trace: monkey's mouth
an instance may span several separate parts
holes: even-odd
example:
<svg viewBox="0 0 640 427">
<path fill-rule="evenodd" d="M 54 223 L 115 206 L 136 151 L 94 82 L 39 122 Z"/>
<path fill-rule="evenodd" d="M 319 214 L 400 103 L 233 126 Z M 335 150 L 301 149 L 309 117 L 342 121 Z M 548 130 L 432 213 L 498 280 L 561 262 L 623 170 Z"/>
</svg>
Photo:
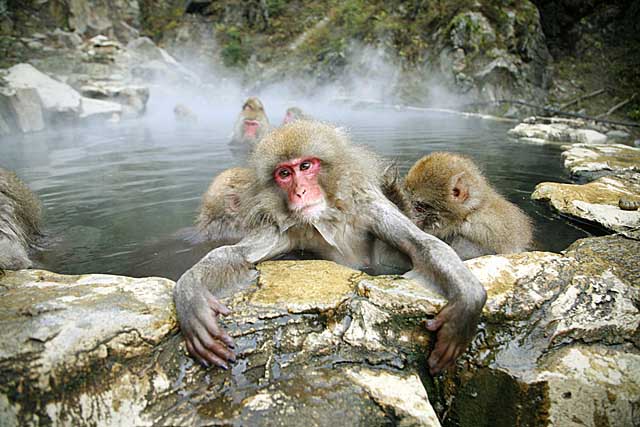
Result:
<svg viewBox="0 0 640 427">
<path fill-rule="evenodd" d="M 301 206 L 290 206 L 291 209 L 300 215 L 306 218 L 315 218 L 319 217 L 321 213 L 326 209 L 326 203 L 324 199 L 321 199 L 315 202 Z"/>
<path fill-rule="evenodd" d="M 245 120 L 244 122 L 245 134 L 247 136 L 255 137 L 258 129 L 260 125 L 259 121 L 255 120 Z"/>
</svg>

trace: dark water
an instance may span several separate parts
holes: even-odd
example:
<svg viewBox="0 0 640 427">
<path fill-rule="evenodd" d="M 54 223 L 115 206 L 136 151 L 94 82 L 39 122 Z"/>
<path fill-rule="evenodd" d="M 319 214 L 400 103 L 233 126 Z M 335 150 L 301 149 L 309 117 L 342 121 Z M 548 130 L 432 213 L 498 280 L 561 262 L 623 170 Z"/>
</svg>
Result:
<svg viewBox="0 0 640 427">
<path fill-rule="evenodd" d="M 40 261 L 45 268 L 62 273 L 107 273 L 140 276 L 152 275 L 176 278 L 210 249 L 205 244 L 195 245 L 184 239 L 194 221 L 201 197 L 212 177 L 222 170 L 242 163 L 242 159 L 233 156 L 227 145 L 235 112 L 202 118 L 198 125 L 179 125 L 169 113 L 143 121 L 123 123 L 97 128 L 79 128 L 0 138 L 0 166 L 16 171 L 40 197 L 45 208 L 46 231 L 52 240 Z M 560 251 L 576 239 L 588 236 L 589 232 L 553 214 L 547 207 L 531 201 L 529 196 L 536 184 L 543 181 L 569 181 L 563 169 L 559 147 L 525 144 L 507 138 L 507 130 L 513 125 L 491 121 L 433 114 L 384 112 L 369 113 L 329 110 L 311 112 L 318 118 L 336 123 L 347 128 L 355 141 L 397 160 L 403 173 L 421 156 L 437 150 L 464 153 L 474 158 L 500 192 L 527 212 L 535 221 L 538 249 Z M 281 114 L 271 121 L 279 122 Z"/>
</svg>

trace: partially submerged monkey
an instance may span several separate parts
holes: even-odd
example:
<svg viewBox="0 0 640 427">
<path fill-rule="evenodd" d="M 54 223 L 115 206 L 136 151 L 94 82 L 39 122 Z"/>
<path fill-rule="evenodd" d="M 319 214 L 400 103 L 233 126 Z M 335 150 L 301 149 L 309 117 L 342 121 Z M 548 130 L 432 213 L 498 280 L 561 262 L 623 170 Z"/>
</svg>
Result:
<svg viewBox="0 0 640 427">
<path fill-rule="evenodd" d="M 19 269 L 31 267 L 32 263 L 29 254 L 35 247 L 36 239 L 40 236 L 41 216 L 41 205 L 37 198 L 26 185 L 12 172 L 0 168 L 0 269 Z"/>
<path fill-rule="evenodd" d="M 234 129 L 230 144 L 251 148 L 256 144 L 268 133 L 271 128 L 262 103 L 258 97 L 249 97 L 244 103 L 234 125 Z"/>
<path fill-rule="evenodd" d="M 532 226 L 529 217 L 516 206 L 505 199 L 492 188 L 473 161 L 466 157 L 452 153 L 435 152 L 417 161 L 407 174 L 404 185 L 412 206 L 410 215 L 421 229 L 442 239 L 453 247 L 462 259 L 468 259 L 484 255 L 521 252 L 530 248 L 532 241 Z"/>
<path fill-rule="evenodd" d="M 257 178 L 241 201 L 240 210 L 247 233 L 239 243 L 214 249 L 180 277 L 174 290 L 176 309 L 188 351 L 201 362 L 227 368 L 227 362 L 235 360 L 233 339 L 218 325 L 217 314 L 227 315 L 231 311 L 218 300 L 253 282 L 257 275 L 254 264 L 299 249 L 308 250 L 322 258 L 359 268 L 366 267 L 374 260 L 385 256 L 374 251 L 400 252 L 409 263 L 405 276 L 440 291 L 450 301 L 427 326 L 428 330 L 437 331 L 437 341 L 428 361 L 432 373 L 440 371 L 453 363 L 473 338 L 486 297 L 486 291 L 452 249 L 443 242 L 417 228 L 380 190 L 384 172 L 379 158 L 366 150 L 353 145 L 341 131 L 329 125 L 301 120 L 284 126 L 267 135 L 256 147 L 250 162 L 250 169 Z"/>
<path fill-rule="evenodd" d="M 283 125 L 298 120 L 311 120 L 311 118 L 307 115 L 298 107 L 291 107 L 286 110 L 285 116 L 283 119 Z"/>
<path fill-rule="evenodd" d="M 221 172 L 212 182 L 203 196 L 199 213 L 196 223 L 196 227 L 205 239 L 223 243 L 238 243 L 247 233 L 240 213 L 241 205 L 241 200 L 255 182 L 255 177 L 251 170 L 247 168 L 236 167 Z"/>
</svg>

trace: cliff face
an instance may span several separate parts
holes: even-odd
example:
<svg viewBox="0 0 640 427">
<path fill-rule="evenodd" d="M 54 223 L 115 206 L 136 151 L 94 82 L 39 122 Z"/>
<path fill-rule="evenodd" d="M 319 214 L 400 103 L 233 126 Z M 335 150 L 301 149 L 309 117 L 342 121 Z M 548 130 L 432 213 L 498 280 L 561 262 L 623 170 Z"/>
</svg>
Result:
<svg viewBox="0 0 640 427">
<path fill-rule="evenodd" d="M 546 66 L 549 58 L 536 7 L 532 3 L 511 1 L 497 6 L 488 1 L 425 2 L 419 1 L 397 4 L 381 1 L 366 2 L 359 0 L 340 2 L 325 0 L 312 2 L 296 1 L 220 1 L 75 0 L 39 2 L 6 2 L 2 15 L 2 38 L 7 66 L 44 53 L 33 43 L 22 38 L 60 28 L 86 38 L 101 34 L 127 42 L 141 34 L 151 36 L 179 59 L 188 60 L 203 74 L 211 70 L 224 74 L 238 76 L 249 86 L 260 86 L 284 79 L 300 81 L 300 88 L 308 89 L 327 82 L 337 82 L 347 94 L 363 81 L 385 86 L 373 97 L 422 103 L 434 102 L 433 89 L 436 85 L 466 100 L 492 100 L 500 98 L 522 98 L 539 101 L 543 98 L 547 80 Z"/>
</svg>

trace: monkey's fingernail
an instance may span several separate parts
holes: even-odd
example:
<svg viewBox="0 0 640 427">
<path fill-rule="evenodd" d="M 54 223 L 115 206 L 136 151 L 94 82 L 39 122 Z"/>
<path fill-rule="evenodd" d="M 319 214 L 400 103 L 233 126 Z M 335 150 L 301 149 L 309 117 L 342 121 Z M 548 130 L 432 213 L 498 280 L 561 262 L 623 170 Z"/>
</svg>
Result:
<svg viewBox="0 0 640 427">
<path fill-rule="evenodd" d="M 201 364 L 205 366 L 207 368 L 211 367 L 210 366 L 208 362 L 204 360 L 201 360 Z"/>
<path fill-rule="evenodd" d="M 229 368 L 228 365 L 227 365 L 223 363 L 219 363 L 218 366 L 223 369 L 226 370 L 230 369 Z"/>
</svg>

